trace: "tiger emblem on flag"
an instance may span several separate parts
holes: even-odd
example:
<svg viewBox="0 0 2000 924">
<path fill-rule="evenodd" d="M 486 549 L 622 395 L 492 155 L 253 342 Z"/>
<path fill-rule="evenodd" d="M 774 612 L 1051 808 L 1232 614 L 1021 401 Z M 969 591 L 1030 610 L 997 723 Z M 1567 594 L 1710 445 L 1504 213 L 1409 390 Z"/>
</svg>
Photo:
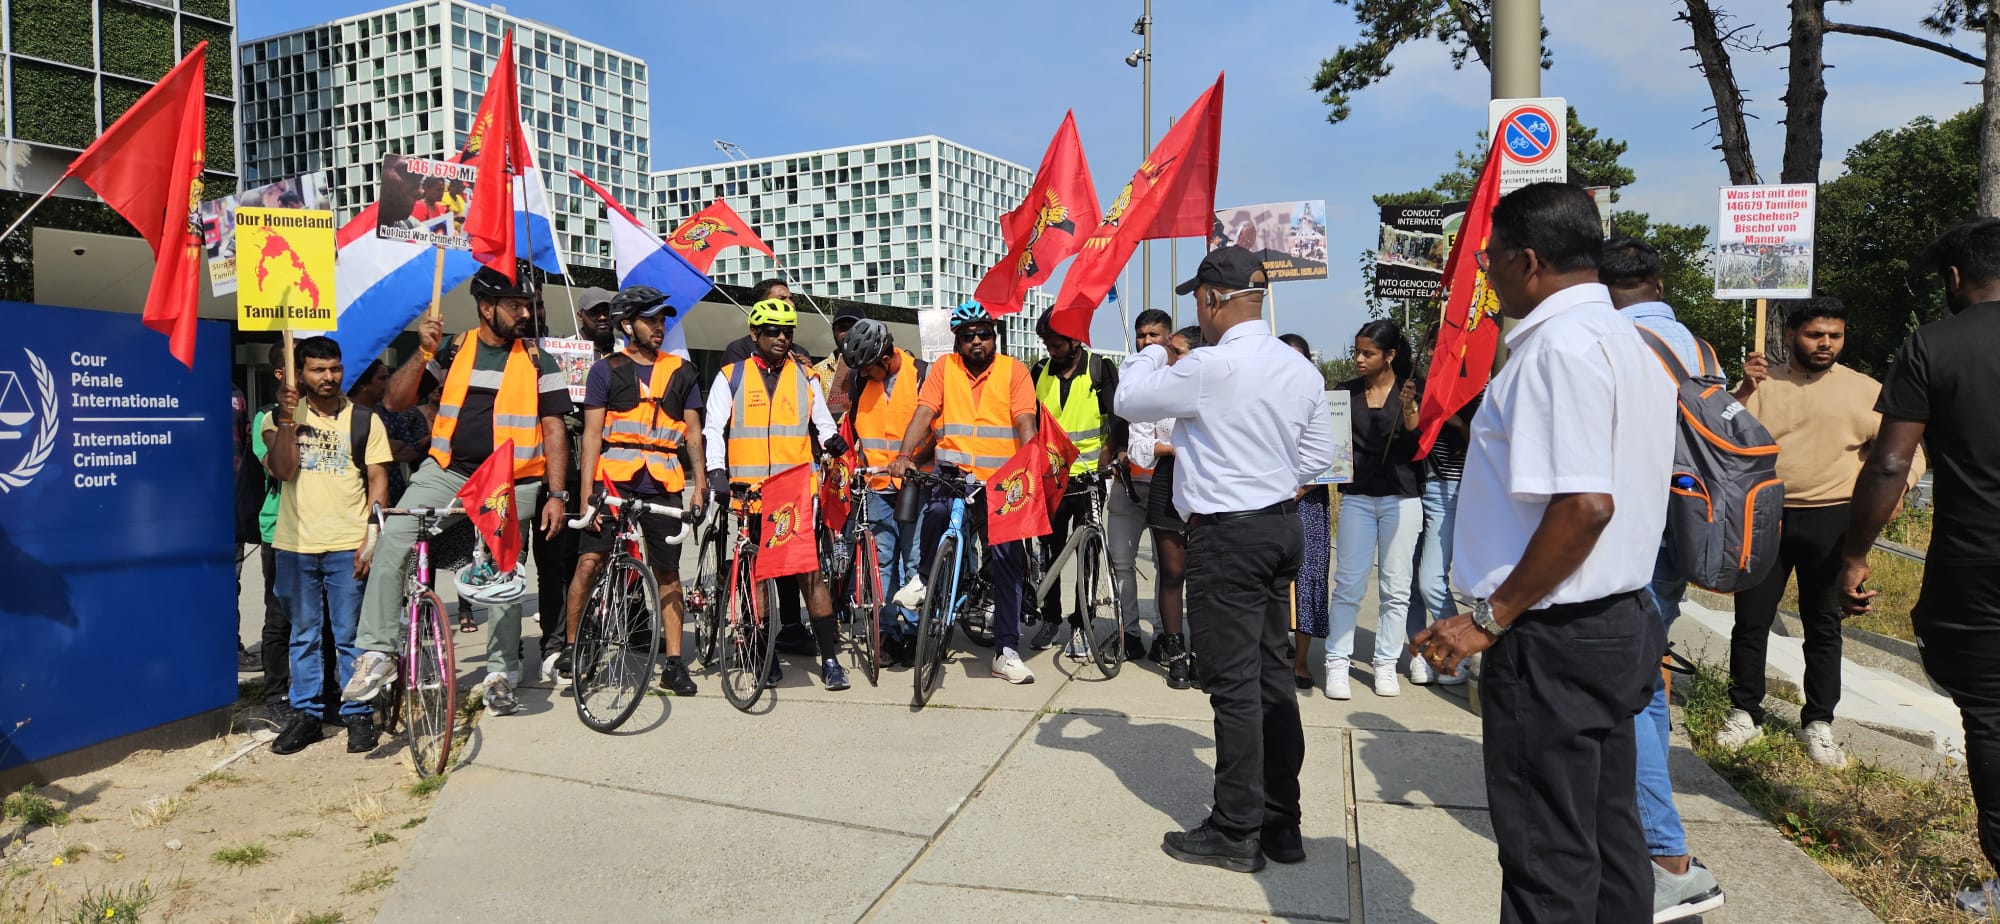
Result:
<svg viewBox="0 0 2000 924">
<path fill-rule="evenodd" d="M 1026 472 L 1015 472 L 1000 483 L 1002 498 L 998 513 L 1003 516 L 1022 508 L 1034 497 L 1033 486 Z"/>
<path fill-rule="evenodd" d="M 797 532 L 798 511 L 795 504 L 788 504 L 769 515 L 771 526 L 771 534 L 764 543 L 765 549 L 775 549 L 792 540 Z"/>
<path fill-rule="evenodd" d="M 711 217 L 703 217 L 688 224 L 674 234 L 670 244 L 677 249 L 692 252 L 701 252 L 717 245 L 711 238 L 717 235 L 735 233 L 733 229 L 723 222 Z"/>
</svg>

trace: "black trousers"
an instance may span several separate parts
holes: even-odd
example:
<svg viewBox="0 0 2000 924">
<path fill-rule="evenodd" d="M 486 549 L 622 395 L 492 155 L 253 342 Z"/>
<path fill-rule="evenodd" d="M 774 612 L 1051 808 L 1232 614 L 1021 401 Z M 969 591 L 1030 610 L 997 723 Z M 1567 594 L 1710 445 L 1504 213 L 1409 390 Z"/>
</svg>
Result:
<svg viewBox="0 0 2000 924">
<path fill-rule="evenodd" d="M 1650 703 L 1665 645 L 1664 624 L 1649 596 L 1642 590 L 1589 602 L 1524 613 L 1485 655 L 1481 681 L 1483 751 L 1489 806 L 1503 874 L 1501 922 L 1569 923 L 1651 921 L 1653 876 L 1636 804 L 1636 752 L 1634 716 Z"/>
<path fill-rule="evenodd" d="M 289 701 L 290 675 L 290 621 L 283 602 L 275 592 L 275 549 L 270 543 L 263 543 L 259 547 L 264 603 L 264 620 L 260 640 L 260 652 L 263 663 L 265 699 Z"/>
<path fill-rule="evenodd" d="M 1284 649 L 1291 635 L 1290 587 L 1296 579 L 1303 552 L 1302 526 L 1297 515 L 1284 514 L 1215 521 L 1191 527 L 1188 536 L 1186 589 L 1193 648 L 1199 653 L 1198 668 L 1214 714 L 1216 764 L 1211 825 L 1233 839 L 1257 834 L 1262 828 L 1297 825 L 1301 816 L 1299 777 L 1305 748 L 1290 660 Z"/>
<path fill-rule="evenodd" d="M 1041 539 L 1041 554 L 1044 567 L 1053 562 L 1068 540 L 1071 530 L 1087 518 L 1092 495 L 1089 490 L 1071 486 L 1065 493 L 1050 517 L 1052 532 Z M 1074 607 L 1066 607 L 1062 601 L 1060 575 L 1050 577 L 1048 593 L 1039 601 L 1038 612 L 1052 620 Z"/>
<path fill-rule="evenodd" d="M 1831 721 L 1841 693 L 1842 613 L 1837 587 L 1844 539 L 1849 515 L 1849 504 L 1784 510 L 1777 562 L 1762 583 L 1737 595 L 1730 659 L 1732 705 L 1750 714 L 1759 725 L 1766 719 L 1762 704 L 1766 688 L 1766 662 L 1770 632 L 1789 577 L 1796 573 L 1799 592 L 1799 613 L 1804 632 L 1804 704 L 1800 722 Z"/>
<path fill-rule="evenodd" d="M 542 635 L 542 646 L 545 654 L 567 637 L 566 612 L 568 591 L 576 570 L 580 532 L 565 525 L 553 539 L 545 538 L 538 526 L 533 529 L 532 552 L 537 572 L 538 620 Z M 566 510 L 565 516 L 574 515 L 575 511 Z"/>
<path fill-rule="evenodd" d="M 2000 573 L 1994 565 L 1954 565 L 1927 563 L 1922 592 L 1911 615 L 1925 670 L 1951 697 L 1961 712 L 1966 742 L 1966 767 L 1975 802 L 1980 843 L 1990 866 L 2000 870 Z"/>
</svg>

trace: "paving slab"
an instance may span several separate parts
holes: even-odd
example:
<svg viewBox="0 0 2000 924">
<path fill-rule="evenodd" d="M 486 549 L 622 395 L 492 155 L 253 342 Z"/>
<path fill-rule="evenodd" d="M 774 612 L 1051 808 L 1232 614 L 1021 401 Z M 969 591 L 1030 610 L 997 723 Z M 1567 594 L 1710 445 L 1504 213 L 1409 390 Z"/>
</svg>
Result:
<svg viewBox="0 0 2000 924">
<path fill-rule="evenodd" d="M 375 920 L 386 923 L 455 921 L 854 921 L 885 890 L 923 845 L 922 839 L 472 766 L 457 773 L 442 792 Z M 572 824 L 550 824 L 552 819 L 574 819 Z"/>
<path fill-rule="evenodd" d="M 570 699 L 560 695 L 546 712 L 481 720 L 483 742 L 472 760 L 479 765 L 924 836 L 934 833 L 1031 721 L 1031 713 L 941 708 L 914 713 L 903 707 L 856 702 L 837 704 L 788 701 L 766 715 L 745 715 L 713 694 L 687 698 L 649 697 L 649 703 L 670 702 L 671 713 L 658 728 L 629 736 L 607 736 L 588 730 L 575 718 Z M 537 691 L 523 691 L 523 704 L 532 711 Z"/>
<path fill-rule="evenodd" d="M 1481 720 L 1470 712 L 1464 686 L 1447 687 L 1404 685 L 1400 697 L 1377 697 L 1369 688 L 1366 672 L 1359 672 L 1354 681 L 1354 699 L 1343 701 L 1325 699 L 1320 686 L 1297 693 L 1303 726 L 1327 728 L 1364 727 L 1368 728 L 1446 730 L 1477 735 Z M 1101 680 L 1093 669 L 1070 683 L 1049 704 L 1054 708 L 1072 712 L 1116 713 L 1131 716 L 1212 722 L 1213 713 L 1207 695 L 1198 690 L 1176 691 L 1166 686 L 1162 669 L 1148 662 L 1127 664 L 1115 679 Z"/>
<path fill-rule="evenodd" d="M 1497 862 L 1490 821 L 1485 811 L 1364 803 L 1357 806 L 1363 920 L 1369 924 L 1488 924 L 1497 918 L 1501 875 Z"/>
<path fill-rule="evenodd" d="M 929 701 L 934 706 L 1033 712 L 1043 708 L 1077 669 L 1072 662 L 1055 663 L 1057 651 L 1023 652 L 1024 661 L 1037 677 L 1034 683 L 1014 685 L 991 675 L 991 649 L 974 645 L 956 637 L 939 686 Z M 877 684 L 871 686 L 850 655 L 843 653 L 841 663 L 848 669 L 851 689 L 833 693 L 824 688 L 816 658 L 805 656 L 783 656 L 784 679 L 772 692 L 776 694 L 769 708 L 780 709 L 790 702 L 868 702 L 913 708 L 914 674 L 912 669 L 889 667 L 880 672 Z M 693 676 L 705 691 L 720 696 L 719 673 L 700 669 Z"/>
<path fill-rule="evenodd" d="M 1741 825 L 1687 822 L 1689 849 L 1713 871 L 1729 899 L 1724 908 L 1704 918 L 1711 922 L 1786 922 L 1790 924 L 1876 924 L 1879 920 L 1816 863 L 1769 826 L 1753 830 Z"/>
<path fill-rule="evenodd" d="M 1180 863 L 1163 854 L 1159 840 L 1166 831 L 1193 826 L 1205 817 L 1212 788 L 1213 743 L 1207 723 L 1074 713 L 1044 716 L 912 870 L 909 881 L 1229 910 L 1256 915 L 1278 914 L 1320 919 L 1345 919 L 1348 909 L 1340 734 L 1309 729 L 1302 784 L 1307 862 L 1295 865 L 1272 864 L 1250 876 Z"/>
<path fill-rule="evenodd" d="M 911 883 L 900 887 L 868 920 L 882 924 L 929 924 L 933 922 L 990 921 L 1048 922 L 1088 920 L 1094 924 L 1241 924 L 1246 921 L 1307 921 L 1323 919 L 1261 915 L 1248 916 L 1241 910 L 1216 909 L 1116 901 L 1077 896 Z"/>
</svg>

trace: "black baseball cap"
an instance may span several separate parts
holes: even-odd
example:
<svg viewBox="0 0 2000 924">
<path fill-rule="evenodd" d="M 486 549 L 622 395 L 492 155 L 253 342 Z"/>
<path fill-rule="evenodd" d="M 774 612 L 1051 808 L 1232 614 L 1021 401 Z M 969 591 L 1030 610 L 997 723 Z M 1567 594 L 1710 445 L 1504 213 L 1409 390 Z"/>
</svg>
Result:
<svg viewBox="0 0 2000 924">
<path fill-rule="evenodd" d="M 1200 285 L 1210 285 L 1230 289 L 1264 288 L 1266 284 L 1262 260 L 1250 250 L 1232 244 L 1209 252 L 1202 261 L 1194 277 L 1176 287 L 1176 295 L 1187 295 Z"/>
</svg>

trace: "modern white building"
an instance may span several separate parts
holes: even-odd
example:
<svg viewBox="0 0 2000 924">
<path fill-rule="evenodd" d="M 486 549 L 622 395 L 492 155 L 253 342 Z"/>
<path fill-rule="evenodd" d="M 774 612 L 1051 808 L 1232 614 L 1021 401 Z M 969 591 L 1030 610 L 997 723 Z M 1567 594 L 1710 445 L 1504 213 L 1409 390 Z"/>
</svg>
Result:
<svg viewBox="0 0 2000 924">
<path fill-rule="evenodd" d="M 524 128 L 536 146 L 537 162 L 548 182 L 560 246 L 566 259 L 577 266 L 611 267 L 610 243 L 597 198 L 569 172 L 574 168 L 593 178 L 636 214 L 649 210 L 650 134 L 648 68 L 644 60 L 508 13 L 502 5 L 483 6 L 461 0 L 419 0 L 283 34 L 243 42 L 240 49 L 242 147 L 246 187 L 294 176 L 322 172 L 330 177 L 336 207 L 343 220 L 377 199 L 378 168 L 386 153 L 448 158 L 462 147 L 507 30 L 513 30 Z"/>
<path fill-rule="evenodd" d="M 804 292 L 920 309 L 955 306 L 970 297 L 986 271 L 1005 256 L 999 219 L 1023 200 L 1033 179 L 1031 169 L 932 135 L 659 171 L 653 175 L 653 216 L 663 236 L 718 198 L 726 201 L 776 251 L 782 270 L 760 252 L 732 248 L 717 259 L 710 273 L 716 281 L 748 286 L 761 279 L 783 275 Z M 1053 293 L 1030 292 L 1024 311 L 1006 320 L 1006 350 L 1011 356 L 1038 356 L 1043 348 L 1033 332 L 1034 321 L 1053 303 Z"/>
</svg>

